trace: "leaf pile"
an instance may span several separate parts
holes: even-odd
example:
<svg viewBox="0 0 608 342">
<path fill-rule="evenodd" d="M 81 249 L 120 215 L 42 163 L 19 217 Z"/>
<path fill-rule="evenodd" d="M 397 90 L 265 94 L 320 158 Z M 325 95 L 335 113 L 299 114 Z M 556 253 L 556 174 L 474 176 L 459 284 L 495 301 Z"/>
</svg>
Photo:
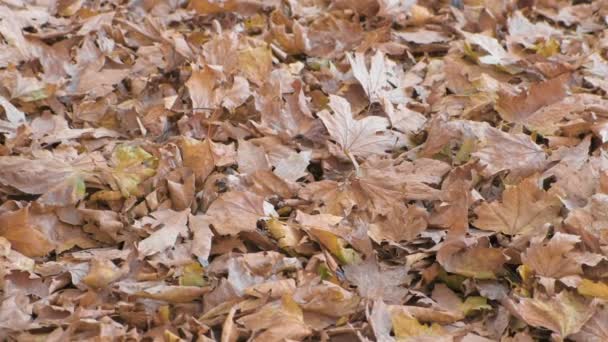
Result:
<svg viewBox="0 0 608 342">
<path fill-rule="evenodd" d="M 318 0 L 60 1 L 0 0 L 0 339 L 10 341 L 136 341 L 467 341 L 608 341 L 608 82 L 608 1 L 490 0 Z"/>
</svg>

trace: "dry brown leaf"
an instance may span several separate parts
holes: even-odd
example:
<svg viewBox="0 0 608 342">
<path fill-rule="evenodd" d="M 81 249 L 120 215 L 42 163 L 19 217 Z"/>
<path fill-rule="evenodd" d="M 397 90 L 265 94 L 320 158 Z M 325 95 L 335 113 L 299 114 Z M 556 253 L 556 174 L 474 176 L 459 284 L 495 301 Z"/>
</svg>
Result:
<svg viewBox="0 0 608 342">
<path fill-rule="evenodd" d="M 509 170 L 510 177 L 515 178 L 525 177 L 542 170 L 546 162 L 546 154 L 543 149 L 532 141 L 529 136 L 522 134 L 509 134 L 496 129 L 491 129 L 486 132 L 484 143 L 484 147 L 480 150 L 471 154 L 479 159 L 481 164 L 485 167 L 483 174 L 489 176 L 494 175 L 500 171 Z"/>
<path fill-rule="evenodd" d="M 331 136 L 336 142 L 341 149 L 341 154 L 351 158 L 358 157 L 366 157 L 375 154 L 384 154 L 396 146 L 397 142 L 397 138 L 387 130 L 389 123 L 387 119 L 375 116 L 371 116 L 357 120 L 353 118 L 350 105 L 344 98 L 331 95 L 329 105 L 335 114 L 331 115 L 328 111 L 319 112 L 319 116 L 327 128 Z"/>
<path fill-rule="evenodd" d="M 508 261 L 508 258 L 501 249 L 488 247 L 486 243 L 480 242 L 468 241 L 463 238 L 455 238 L 450 240 L 445 241 L 437 253 L 437 260 L 446 271 L 478 279 L 495 279 L 500 272 L 504 263 Z"/>
<path fill-rule="evenodd" d="M 511 303 L 509 307 L 513 313 L 521 317 L 527 324 L 548 329 L 555 333 L 559 338 L 563 339 L 580 331 L 585 324 L 594 314 L 597 306 L 593 303 L 567 291 L 563 291 L 553 297 L 549 298 L 522 298 L 516 303 Z"/>
<path fill-rule="evenodd" d="M 151 213 L 149 217 L 145 217 L 135 224 L 139 227 L 149 226 L 153 229 L 159 227 L 161 227 L 140 242 L 137 247 L 139 252 L 142 256 L 149 256 L 163 251 L 175 245 L 176 241 L 180 236 L 185 237 L 188 233 L 187 220 L 190 213 L 190 208 L 179 212 L 168 209 Z"/>
<path fill-rule="evenodd" d="M 548 226 L 557 222 L 561 206 L 559 199 L 543 190 L 539 185 L 539 179 L 533 176 L 523 180 L 516 186 L 507 185 L 503 193 L 502 202 L 484 202 L 474 210 L 477 218 L 472 224 L 481 229 L 499 232 L 509 235 L 543 235 Z"/>
<path fill-rule="evenodd" d="M 265 216 L 265 202 L 263 197 L 250 192 L 243 192 L 231 191 L 224 194 L 214 201 L 206 212 L 209 222 L 220 235 L 235 235 L 243 231 L 255 231 L 257 221 Z"/>
</svg>

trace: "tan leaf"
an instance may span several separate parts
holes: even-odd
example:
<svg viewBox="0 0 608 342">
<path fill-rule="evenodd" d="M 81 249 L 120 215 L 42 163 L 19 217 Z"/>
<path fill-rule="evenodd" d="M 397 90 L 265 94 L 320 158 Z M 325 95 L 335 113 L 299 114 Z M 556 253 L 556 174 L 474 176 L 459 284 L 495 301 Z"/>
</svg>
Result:
<svg viewBox="0 0 608 342">
<path fill-rule="evenodd" d="M 592 317 L 596 310 L 596 305 L 593 303 L 567 291 L 563 291 L 553 297 L 547 298 L 522 298 L 516 303 L 511 303 L 508 308 L 514 313 L 520 316 L 526 323 L 536 327 L 543 327 L 552 331 L 563 339 L 575 333 L 579 332 L 588 320 Z"/>
<path fill-rule="evenodd" d="M 573 341 L 580 342 L 599 342 L 608 340 L 608 328 L 605 323 L 608 321 L 608 308 L 602 308 L 597 311 L 587 322 L 578 333 L 570 336 Z"/>
<path fill-rule="evenodd" d="M 385 56 L 381 51 L 377 51 L 371 60 L 371 66 L 369 70 L 367 69 L 365 61 L 365 55 L 362 53 L 356 53 L 354 55 L 347 54 L 347 57 L 354 75 L 365 91 L 371 103 L 372 102 L 378 101 L 383 91 L 387 84 L 387 67 L 385 63 Z M 333 106 L 332 109 L 336 110 Z"/>
<path fill-rule="evenodd" d="M 563 117 L 568 114 L 568 108 L 576 109 L 576 103 L 565 102 L 556 107 L 557 110 L 546 109 L 546 107 L 558 102 L 566 96 L 567 89 L 567 85 L 570 75 L 565 74 L 558 77 L 542 82 L 532 84 L 527 91 L 517 94 L 511 94 L 504 92 L 499 93 L 499 97 L 496 103 L 496 108 L 502 118 L 510 122 L 521 123 L 535 128 L 557 122 Z M 548 115 L 545 113 L 552 113 L 555 115 Z"/>
<path fill-rule="evenodd" d="M 539 181 L 537 177 L 530 177 L 525 179 L 516 186 L 507 185 L 502 196 L 502 202 L 484 202 L 474 210 L 477 218 L 472 224 L 481 229 L 499 232 L 509 235 L 526 234 L 544 234 L 542 228 L 546 225 L 554 224 L 559 217 L 561 206 L 559 199 L 543 190 L 539 186 Z"/>
<path fill-rule="evenodd" d="M 574 259 L 569 253 L 573 251 L 576 244 L 580 242 L 580 236 L 565 234 L 558 232 L 547 243 L 539 239 L 533 240 L 529 247 L 522 256 L 522 262 L 527 266 L 534 270 L 538 275 L 553 278 L 559 278 L 572 275 L 578 275 L 582 274 L 582 269 L 581 264 Z"/>
<path fill-rule="evenodd" d="M 463 237 L 445 241 L 437 253 L 437 260 L 446 271 L 478 279 L 495 279 L 502 270 L 503 264 L 508 261 L 508 257 L 504 255 L 502 249 L 488 247 L 486 242 L 467 241 Z"/>
<path fill-rule="evenodd" d="M 96 258 L 91 261 L 91 267 L 88 273 L 82 280 L 85 284 L 93 288 L 97 289 L 106 287 L 111 283 L 119 279 L 123 274 L 120 269 L 109 260 L 105 259 Z"/>
<path fill-rule="evenodd" d="M 341 148 L 342 154 L 347 155 L 366 157 L 375 154 L 382 154 L 396 146 L 397 138 L 387 130 L 389 123 L 386 118 L 375 116 L 371 116 L 358 120 L 354 119 L 352 114 L 350 105 L 344 98 L 330 94 L 330 101 L 329 105 L 335 113 L 332 116 L 327 110 L 317 113 L 327 128 L 331 136 Z"/>
<path fill-rule="evenodd" d="M 242 192 L 232 191 L 224 194 L 212 203 L 206 213 L 209 218 L 209 221 L 220 235 L 235 235 L 242 231 L 255 231 L 257 220 L 265 216 L 264 207 L 264 198 L 251 192 Z"/>
<path fill-rule="evenodd" d="M 244 174 L 249 174 L 259 170 L 270 170 L 270 165 L 268 159 L 265 152 L 263 148 L 258 146 L 249 141 L 241 140 L 238 144 L 238 155 L 237 160 L 240 172 Z"/>
<path fill-rule="evenodd" d="M 480 163 L 486 168 L 483 171 L 484 175 L 491 176 L 501 171 L 510 170 L 510 177 L 515 178 L 528 176 L 538 171 L 542 170 L 546 163 L 546 155 L 543 149 L 532 141 L 529 136 L 522 134 L 509 134 L 493 128 L 488 130 L 486 134 L 483 148 L 472 155 L 480 159 Z"/>
<path fill-rule="evenodd" d="M 214 92 L 215 84 L 218 79 L 218 72 L 207 65 L 201 69 L 193 65 L 192 75 L 185 84 L 188 89 L 192 103 L 193 110 L 198 111 L 213 109 L 215 109 L 217 105 L 217 101 Z"/>
<path fill-rule="evenodd" d="M 343 266 L 346 278 L 357 287 L 357 291 L 361 297 L 376 300 L 382 300 L 388 303 L 400 304 L 408 293 L 406 288 L 402 286 L 407 282 L 407 271 L 403 266 L 391 267 L 384 267 L 373 258 L 370 258 L 362 263 Z"/>
<path fill-rule="evenodd" d="M 142 219 L 136 225 L 143 226 L 149 225 L 154 228 L 161 226 L 161 228 L 155 231 L 149 236 L 138 244 L 137 248 L 140 254 L 144 256 L 149 256 L 163 251 L 175 245 L 176 241 L 179 236 L 186 236 L 188 231 L 187 222 L 190 209 L 177 212 L 170 209 L 159 210 Z"/>
<path fill-rule="evenodd" d="M 409 241 L 414 239 L 423 231 L 427 228 L 428 213 L 425 209 L 414 205 L 410 206 L 399 205 L 395 205 L 390 213 L 384 218 L 380 217 L 370 225 L 368 233 L 371 238 L 378 243 L 384 241 L 388 241 L 394 243 L 398 243 L 402 241 Z"/>
<path fill-rule="evenodd" d="M 0 215 L 0 235 L 8 240 L 15 250 L 29 257 L 37 257 L 44 256 L 49 253 L 55 248 L 55 244 L 41 231 L 30 221 L 29 206 L 16 211 L 10 212 L 6 212 Z"/>
</svg>

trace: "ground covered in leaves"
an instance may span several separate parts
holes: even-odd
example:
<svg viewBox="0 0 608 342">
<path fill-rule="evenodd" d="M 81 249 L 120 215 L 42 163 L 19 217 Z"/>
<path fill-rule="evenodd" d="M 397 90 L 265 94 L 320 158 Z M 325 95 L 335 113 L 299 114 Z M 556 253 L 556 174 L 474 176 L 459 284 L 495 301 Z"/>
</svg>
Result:
<svg viewBox="0 0 608 342">
<path fill-rule="evenodd" d="M 0 0 L 0 339 L 11 341 L 158 340 L 173 341 L 513 341 L 608 341 L 608 152 L 604 149 L 608 140 L 608 1 L 496 0 L 435 1 L 427 0 L 132 0 Z"/>
</svg>

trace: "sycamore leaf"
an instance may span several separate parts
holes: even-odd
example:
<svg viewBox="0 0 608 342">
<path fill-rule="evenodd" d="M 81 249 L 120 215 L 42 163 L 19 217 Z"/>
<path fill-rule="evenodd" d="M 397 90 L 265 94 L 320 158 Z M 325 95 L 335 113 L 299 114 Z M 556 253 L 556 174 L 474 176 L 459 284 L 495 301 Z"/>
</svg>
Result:
<svg viewBox="0 0 608 342">
<path fill-rule="evenodd" d="M 515 178 L 528 176 L 538 171 L 542 170 L 546 163 L 546 155 L 543 149 L 532 141 L 529 136 L 522 134 L 509 134 L 494 128 L 486 130 L 484 145 L 482 149 L 472 154 L 479 159 L 480 162 L 485 168 L 482 173 L 487 176 L 491 176 L 501 171 L 510 170 L 510 177 Z"/>
<path fill-rule="evenodd" d="M 437 259 L 446 271 L 478 279 L 495 279 L 497 275 L 501 270 L 503 265 L 509 258 L 503 254 L 502 249 L 488 247 L 484 246 L 481 242 L 475 243 L 471 246 L 471 242 L 461 239 L 445 241 L 437 253 Z"/>
<path fill-rule="evenodd" d="M 387 303 L 392 303 L 397 304 L 402 302 L 408 292 L 406 288 L 401 286 L 407 281 L 407 272 L 405 268 L 400 266 L 394 267 L 385 267 L 372 257 L 358 264 L 350 264 L 343 267 L 346 278 L 353 284 L 357 286 L 357 291 L 363 298 L 383 300 Z"/>
<path fill-rule="evenodd" d="M 117 189 L 125 197 L 137 194 L 139 184 L 156 173 L 157 159 L 152 155 L 139 146 L 123 145 L 119 145 L 114 151 L 112 156 L 115 166 L 110 172 L 116 183 Z"/>
<path fill-rule="evenodd" d="M 323 229 L 319 229 L 311 228 L 310 230 L 311 234 L 315 236 L 323 246 L 333 254 L 341 263 L 346 264 L 351 264 L 359 262 L 361 258 L 358 252 L 351 248 L 346 247 L 347 243 L 345 240 L 332 233 L 328 231 Z"/>
<path fill-rule="evenodd" d="M 235 235 L 244 231 L 255 231 L 257 221 L 265 216 L 264 203 L 264 198 L 256 194 L 249 192 L 230 191 L 224 194 L 212 203 L 206 213 L 209 218 L 209 221 L 220 235 Z"/>
<path fill-rule="evenodd" d="M 87 275 L 82 278 L 82 282 L 91 287 L 95 289 L 105 288 L 107 286 L 111 283 L 119 279 L 122 275 L 121 270 L 109 260 L 96 258 L 92 260 L 90 269 Z"/>
<path fill-rule="evenodd" d="M 510 122 L 520 123 L 532 128 L 551 132 L 546 126 L 552 127 L 571 111 L 579 106 L 576 102 L 576 98 L 572 97 L 572 101 L 561 101 L 567 96 L 567 85 L 570 75 L 565 74 L 543 82 L 533 83 L 526 91 L 515 94 L 511 94 L 507 92 L 499 92 L 499 96 L 496 102 L 496 109 L 502 118 Z"/>
<path fill-rule="evenodd" d="M 356 53 L 354 55 L 347 54 L 347 57 L 354 75 L 362 86 L 371 103 L 379 100 L 385 86 L 387 85 L 387 73 L 384 54 L 378 50 L 371 60 L 371 66 L 369 70 L 367 69 L 365 61 L 365 55 L 362 53 Z"/>
<path fill-rule="evenodd" d="M 271 218 L 266 224 L 269 232 L 273 238 L 277 240 L 279 247 L 288 250 L 290 250 L 296 246 L 299 242 L 302 237 L 302 233 L 294 227 L 286 223 L 284 223 L 275 218 Z"/>
<path fill-rule="evenodd" d="M 487 299 L 479 296 L 467 296 L 463 302 L 446 284 L 437 284 L 433 290 L 432 297 L 439 305 L 443 309 L 447 311 L 452 312 L 461 319 L 477 311 L 485 309 L 488 310 L 492 310 L 491 306 L 487 304 Z"/>
<path fill-rule="evenodd" d="M 179 212 L 168 209 L 164 210 L 155 212 L 148 217 L 144 218 L 137 223 L 141 226 L 148 225 L 155 227 L 161 227 L 139 243 L 137 248 L 140 254 L 144 256 L 149 256 L 163 251 L 175 245 L 176 241 L 179 236 L 186 236 L 188 231 L 187 222 L 190 209 Z"/>
<path fill-rule="evenodd" d="M 269 303 L 265 305 L 256 312 L 245 316 L 238 319 L 238 322 L 247 328 L 260 333 L 256 337 L 256 341 L 274 341 L 297 340 L 302 340 L 313 332 L 311 328 L 305 323 L 302 310 L 298 304 L 289 296 L 285 295 L 280 300 Z"/>
<path fill-rule="evenodd" d="M 542 230 L 543 226 L 552 224 L 558 219 L 561 206 L 559 199 L 543 190 L 539 186 L 537 177 L 530 177 L 525 179 L 516 186 L 507 185 L 503 193 L 501 202 L 484 202 L 474 210 L 477 218 L 473 223 L 477 228 L 498 232 L 509 235 L 543 234 Z"/>
<path fill-rule="evenodd" d="M 394 333 L 398 341 L 423 341 L 432 338 L 437 341 L 442 341 L 442 336 L 447 335 L 447 332 L 441 326 L 436 323 L 429 325 L 421 324 L 418 320 L 402 310 L 389 310 L 391 313 L 391 319 Z"/>
<path fill-rule="evenodd" d="M 592 316 L 596 310 L 596 305 L 576 295 L 564 290 L 555 296 L 548 298 L 521 298 L 518 303 L 512 303 L 511 310 L 518 315 L 528 324 L 538 327 L 543 327 L 554 332 L 563 339 L 572 334 L 577 333 Z"/>
<path fill-rule="evenodd" d="M 587 322 L 578 333 L 570 336 L 573 341 L 580 342 L 599 342 L 608 340 L 608 326 L 605 324 L 608 320 L 608 308 L 604 307 L 604 308 L 598 310 Z"/>
<path fill-rule="evenodd" d="M 522 261 L 525 265 L 533 270 L 539 275 L 544 277 L 559 278 L 572 275 L 578 275 L 582 274 L 582 265 L 568 253 L 574 250 L 576 244 L 580 242 L 580 237 L 573 235 L 558 232 L 547 242 L 543 242 L 538 239 L 533 240 L 527 250 L 522 256 Z"/>
<path fill-rule="evenodd" d="M 42 194 L 39 200 L 43 204 L 61 206 L 76 203 L 85 196 L 85 190 L 84 177 L 95 169 L 96 155 L 82 155 L 71 161 L 61 159 L 51 155 L 44 155 L 37 159 L 32 159 L 15 156 L 8 156 L 0 157 L 0 184 L 8 185 L 28 194 Z"/>
<path fill-rule="evenodd" d="M 13 124 L 17 124 L 24 123 L 26 120 L 25 114 L 17 108 L 10 102 L 6 99 L 0 95 L 0 106 L 4 108 L 5 114 L 8 121 Z"/>
<path fill-rule="evenodd" d="M 389 121 L 385 118 L 374 116 L 369 116 L 359 120 L 354 119 L 351 111 L 351 107 L 347 100 L 338 96 L 330 95 L 330 101 L 329 106 L 334 111 L 333 115 L 325 110 L 317 114 L 326 126 L 331 136 L 341 148 L 344 155 L 351 156 L 366 157 L 375 154 L 382 154 L 396 146 L 397 140 L 396 136 L 386 129 L 389 127 Z"/>
<path fill-rule="evenodd" d="M 466 40 L 469 44 L 473 44 L 478 46 L 489 54 L 479 57 L 479 61 L 484 64 L 507 66 L 516 63 L 519 59 L 505 50 L 503 46 L 494 38 L 483 34 L 463 32 Z"/>
</svg>

